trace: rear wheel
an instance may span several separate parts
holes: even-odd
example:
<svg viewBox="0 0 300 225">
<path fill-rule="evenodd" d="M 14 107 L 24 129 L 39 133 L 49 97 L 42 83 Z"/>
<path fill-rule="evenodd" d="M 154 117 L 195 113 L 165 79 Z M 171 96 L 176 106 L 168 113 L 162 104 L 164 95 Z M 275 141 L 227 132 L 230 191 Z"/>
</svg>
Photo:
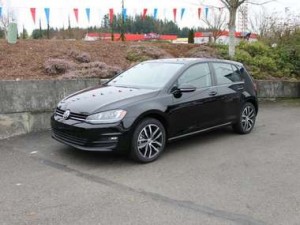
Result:
<svg viewBox="0 0 300 225">
<path fill-rule="evenodd" d="M 240 113 L 239 119 L 237 123 L 233 125 L 233 128 L 237 133 L 242 134 L 247 134 L 251 132 L 255 124 L 256 116 L 256 110 L 253 104 L 249 102 L 246 102 L 242 107 Z"/>
<path fill-rule="evenodd" d="M 151 118 L 147 118 L 140 122 L 137 126 L 134 132 L 132 140 L 131 157 L 135 160 L 144 163 L 151 162 L 157 159 L 165 147 L 166 138 L 166 134 L 165 129 L 161 122 L 155 119 Z"/>
</svg>

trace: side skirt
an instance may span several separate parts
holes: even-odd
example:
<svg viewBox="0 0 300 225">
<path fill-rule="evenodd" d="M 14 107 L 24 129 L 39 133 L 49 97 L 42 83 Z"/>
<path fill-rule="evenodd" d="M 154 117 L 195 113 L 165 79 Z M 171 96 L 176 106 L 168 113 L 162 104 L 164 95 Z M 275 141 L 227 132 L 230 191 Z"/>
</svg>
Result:
<svg viewBox="0 0 300 225">
<path fill-rule="evenodd" d="M 201 133 L 212 130 L 218 128 L 230 125 L 233 123 L 231 122 L 229 122 L 227 123 L 215 126 L 200 130 L 185 134 L 173 137 L 168 139 L 168 141 L 172 141 L 178 139 L 183 138 L 187 136 L 190 136 L 196 134 Z"/>
</svg>

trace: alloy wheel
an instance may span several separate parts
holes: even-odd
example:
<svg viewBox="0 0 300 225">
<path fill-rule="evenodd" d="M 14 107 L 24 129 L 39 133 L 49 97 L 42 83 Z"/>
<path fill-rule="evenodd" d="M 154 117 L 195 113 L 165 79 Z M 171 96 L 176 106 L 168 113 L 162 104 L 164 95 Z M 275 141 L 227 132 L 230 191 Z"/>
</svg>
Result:
<svg viewBox="0 0 300 225">
<path fill-rule="evenodd" d="M 241 124 L 244 131 L 244 132 L 248 132 L 249 131 L 253 128 L 255 121 L 255 109 L 251 106 L 253 105 L 246 105 L 246 106 L 243 110 L 242 115 Z"/>
<path fill-rule="evenodd" d="M 145 158 L 146 159 L 150 159 L 154 158 L 157 154 L 159 154 L 162 149 L 164 144 L 164 140 L 163 133 L 159 126 L 155 124 L 148 124 L 141 130 L 138 136 L 137 143 L 137 148 L 141 156 Z"/>
</svg>

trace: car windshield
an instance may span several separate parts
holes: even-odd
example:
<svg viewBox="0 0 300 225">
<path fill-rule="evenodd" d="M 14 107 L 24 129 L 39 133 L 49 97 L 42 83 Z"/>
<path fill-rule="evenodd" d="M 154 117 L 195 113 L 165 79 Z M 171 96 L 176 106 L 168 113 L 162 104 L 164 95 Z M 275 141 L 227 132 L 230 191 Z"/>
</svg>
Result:
<svg viewBox="0 0 300 225">
<path fill-rule="evenodd" d="M 131 87 L 141 88 L 158 89 L 164 87 L 167 83 L 174 75 L 179 69 L 183 67 L 183 64 L 176 63 L 156 62 L 145 62 L 137 65 L 124 72 L 109 82 L 108 85 L 114 86 Z"/>
</svg>

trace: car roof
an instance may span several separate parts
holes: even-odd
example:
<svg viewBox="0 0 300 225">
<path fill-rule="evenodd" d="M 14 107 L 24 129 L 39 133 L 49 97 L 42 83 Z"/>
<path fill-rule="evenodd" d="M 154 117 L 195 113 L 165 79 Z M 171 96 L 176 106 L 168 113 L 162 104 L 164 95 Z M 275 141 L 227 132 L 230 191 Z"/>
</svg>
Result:
<svg viewBox="0 0 300 225">
<path fill-rule="evenodd" d="M 219 59 L 215 58 L 169 58 L 165 59 L 158 59 L 146 61 L 147 62 L 153 62 L 170 63 L 174 63 L 183 64 L 187 65 L 192 64 L 199 62 L 220 62 L 231 63 L 236 65 L 243 66 L 243 64 L 242 63 L 230 60 Z"/>
</svg>

